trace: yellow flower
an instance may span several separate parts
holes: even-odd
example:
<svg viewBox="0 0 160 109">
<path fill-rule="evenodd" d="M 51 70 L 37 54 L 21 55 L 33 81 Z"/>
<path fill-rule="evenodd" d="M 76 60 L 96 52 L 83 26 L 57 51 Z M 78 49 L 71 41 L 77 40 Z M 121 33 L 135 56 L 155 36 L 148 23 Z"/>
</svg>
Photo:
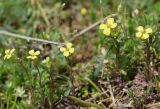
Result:
<svg viewBox="0 0 160 109">
<path fill-rule="evenodd" d="M 51 61 L 50 57 L 45 57 L 47 58 L 43 60 L 42 63 L 46 64 L 46 65 L 49 69 L 51 66 Z"/>
<path fill-rule="evenodd" d="M 118 24 L 114 22 L 114 18 L 108 18 L 106 24 L 109 28 L 115 28 L 117 25 Z"/>
<path fill-rule="evenodd" d="M 26 58 L 33 60 L 38 59 L 36 58 L 40 55 L 40 51 L 34 51 L 33 49 L 29 51 L 29 56 Z"/>
<path fill-rule="evenodd" d="M 103 30 L 103 34 L 107 36 L 109 36 L 111 34 L 111 30 L 117 27 L 117 23 L 115 23 L 114 18 L 108 18 L 106 23 L 104 23 L 100 24 L 99 29 L 102 30 Z"/>
<path fill-rule="evenodd" d="M 153 33 L 153 30 L 150 28 L 144 28 L 143 26 L 139 26 L 135 29 L 137 30 L 136 34 L 136 38 L 137 37 L 143 40 L 149 38 L 149 34 Z"/>
<path fill-rule="evenodd" d="M 15 50 L 16 49 L 7 49 L 6 51 L 5 49 L 5 54 L 4 59 L 8 59 L 11 58 L 11 57 L 13 54 Z"/>
<path fill-rule="evenodd" d="M 108 27 L 107 26 L 106 24 L 100 24 L 100 27 L 98 27 L 102 30 Z"/>
<path fill-rule="evenodd" d="M 63 54 L 66 58 L 67 57 L 73 53 L 74 53 L 74 48 L 72 47 L 72 43 L 68 43 L 67 42 L 66 47 L 61 47 L 60 50 Z"/>
<path fill-rule="evenodd" d="M 81 8 L 81 11 L 80 11 L 82 15 L 86 15 L 87 13 L 87 9 L 85 8 Z"/>
</svg>

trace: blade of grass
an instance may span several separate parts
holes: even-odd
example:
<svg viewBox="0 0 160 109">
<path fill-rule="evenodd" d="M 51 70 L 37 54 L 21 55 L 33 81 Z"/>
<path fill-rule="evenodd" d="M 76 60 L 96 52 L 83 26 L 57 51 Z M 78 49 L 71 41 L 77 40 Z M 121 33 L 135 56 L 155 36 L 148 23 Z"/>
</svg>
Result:
<svg viewBox="0 0 160 109">
<path fill-rule="evenodd" d="M 89 107 L 94 107 L 98 109 L 105 109 L 105 108 L 99 105 L 86 101 L 84 101 L 76 97 L 72 96 L 68 96 L 67 98 L 82 106 Z"/>
</svg>

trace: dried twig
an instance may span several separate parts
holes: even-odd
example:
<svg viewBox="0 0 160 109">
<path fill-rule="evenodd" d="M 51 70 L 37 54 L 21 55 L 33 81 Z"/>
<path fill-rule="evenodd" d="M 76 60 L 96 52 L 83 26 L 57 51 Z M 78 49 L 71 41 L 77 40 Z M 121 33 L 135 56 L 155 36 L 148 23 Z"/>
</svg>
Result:
<svg viewBox="0 0 160 109">
<path fill-rule="evenodd" d="M 111 85 L 109 85 L 110 95 L 111 95 L 112 101 L 113 103 L 111 104 L 113 104 L 115 109 L 116 109 L 116 103 L 112 89 Z"/>
<path fill-rule="evenodd" d="M 98 25 L 110 17 L 113 17 L 117 15 L 118 14 L 114 14 L 107 16 L 104 18 L 98 21 L 86 28 L 74 35 L 73 38 L 72 38 L 68 41 L 72 41 L 84 34 Z"/>
<path fill-rule="evenodd" d="M 56 45 L 62 45 L 65 43 L 61 43 L 47 40 L 35 38 L 29 36 L 21 35 L 9 32 L 4 30 L 0 30 L 0 34 L 3 34 L 4 35 L 13 37 L 26 40 L 29 41 L 35 41 L 39 42 L 48 43 Z"/>
<path fill-rule="evenodd" d="M 146 106 L 147 108 L 152 107 L 160 107 L 160 102 L 156 102 L 158 103 L 149 104 Z"/>
<path fill-rule="evenodd" d="M 87 101 L 91 101 L 97 98 L 98 97 L 99 97 L 107 93 L 108 91 L 108 90 L 101 93 L 98 93 L 97 95 L 86 100 Z"/>
<path fill-rule="evenodd" d="M 56 45 L 64 45 L 65 43 L 56 42 L 48 40 L 41 39 L 35 38 L 28 36 L 18 34 L 10 32 L 4 30 L 0 30 L 0 34 L 1 34 L 17 38 L 22 39 L 24 39 L 28 41 L 35 41 L 39 42 L 48 43 Z M 110 15 L 100 20 L 86 28 L 74 35 L 73 38 L 72 38 L 68 41 L 66 42 L 70 42 L 73 41 L 77 38 L 81 36 L 92 29 L 93 28 L 100 24 L 100 23 L 104 21 L 108 18 L 111 17 L 116 16 L 116 14 L 111 14 L 113 15 Z"/>
</svg>

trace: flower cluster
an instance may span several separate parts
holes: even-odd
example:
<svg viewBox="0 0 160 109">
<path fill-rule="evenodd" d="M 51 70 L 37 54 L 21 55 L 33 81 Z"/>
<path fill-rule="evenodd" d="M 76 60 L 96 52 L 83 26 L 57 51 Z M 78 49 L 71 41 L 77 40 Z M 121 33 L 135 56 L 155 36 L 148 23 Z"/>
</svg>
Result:
<svg viewBox="0 0 160 109">
<path fill-rule="evenodd" d="M 33 49 L 29 51 L 29 56 L 26 58 L 33 60 L 38 59 L 36 58 L 40 55 L 40 51 L 34 51 Z"/>
<path fill-rule="evenodd" d="M 150 34 L 153 33 L 152 29 L 150 28 L 144 28 L 143 26 L 139 26 L 135 29 L 137 30 L 136 37 L 137 37 L 143 40 L 148 39 Z"/>
<path fill-rule="evenodd" d="M 111 33 L 112 29 L 116 28 L 117 26 L 117 22 L 116 24 L 114 18 L 108 18 L 106 23 L 102 23 L 99 27 L 100 30 L 103 30 L 103 34 L 107 36 L 109 36 Z"/>
<path fill-rule="evenodd" d="M 66 47 L 61 47 L 60 50 L 63 54 L 66 58 L 67 57 L 71 55 L 73 52 L 74 54 L 74 49 L 72 45 L 72 43 L 68 43 L 67 42 Z"/>
<path fill-rule="evenodd" d="M 7 49 L 6 51 L 5 49 L 5 54 L 4 59 L 8 59 L 11 58 L 11 57 L 13 54 L 15 50 L 16 49 Z"/>
</svg>

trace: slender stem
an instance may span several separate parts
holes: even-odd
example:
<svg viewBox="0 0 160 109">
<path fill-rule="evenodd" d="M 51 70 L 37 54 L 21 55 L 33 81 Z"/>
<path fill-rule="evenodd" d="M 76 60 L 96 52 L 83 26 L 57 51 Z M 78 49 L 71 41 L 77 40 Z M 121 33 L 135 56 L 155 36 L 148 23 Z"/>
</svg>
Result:
<svg viewBox="0 0 160 109">
<path fill-rule="evenodd" d="M 33 94 L 33 84 L 31 79 L 32 77 L 25 66 L 24 65 L 21 59 L 19 59 L 17 60 L 24 70 L 25 71 L 29 81 L 30 85 L 31 94 Z"/>
<path fill-rule="evenodd" d="M 97 91 L 101 93 L 102 93 L 102 92 L 96 84 L 88 78 L 84 78 L 97 90 Z"/>
<path fill-rule="evenodd" d="M 17 96 L 15 96 L 14 103 L 11 108 L 12 109 L 14 109 L 15 106 L 17 101 Z"/>
<path fill-rule="evenodd" d="M 119 72 L 120 69 L 120 46 L 119 42 L 115 39 L 114 40 L 116 51 L 116 69 L 119 74 L 120 70 Z"/>
<path fill-rule="evenodd" d="M 41 76 L 42 78 L 41 73 L 37 65 L 34 66 L 36 67 L 39 77 L 39 84 L 42 89 L 42 83 L 41 78 Z"/>
<path fill-rule="evenodd" d="M 146 59 L 146 77 L 147 81 L 149 81 L 151 77 L 151 70 L 150 72 L 151 68 L 150 70 L 151 57 L 150 46 L 150 44 L 148 40 L 146 43 L 146 56 L 147 54 Z"/>
<path fill-rule="evenodd" d="M 18 62 L 18 61 L 20 66 L 22 66 L 23 69 L 24 69 L 24 71 L 25 71 L 28 78 L 30 80 L 31 77 L 30 76 L 27 69 L 24 65 L 21 59 L 17 59 Z M 31 83 L 32 83 L 32 82 Z M 32 84 L 31 85 L 32 85 Z"/>
<path fill-rule="evenodd" d="M 35 65 L 36 68 L 38 72 L 39 78 L 39 83 L 41 91 L 42 96 L 41 97 L 41 101 L 43 104 L 44 98 L 43 99 L 44 96 L 45 88 L 43 88 L 42 81 L 42 74 L 39 69 L 37 65 Z"/>
<path fill-rule="evenodd" d="M 50 23 L 47 17 L 46 13 L 42 7 L 39 0 L 36 0 L 37 2 L 38 7 L 41 12 L 42 16 L 44 20 L 48 27 L 49 25 L 50 27 Z"/>
<path fill-rule="evenodd" d="M 9 101 L 8 92 L 8 88 L 6 93 L 7 97 L 7 108 L 5 109 L 9 109 Z"/>
</svg>

